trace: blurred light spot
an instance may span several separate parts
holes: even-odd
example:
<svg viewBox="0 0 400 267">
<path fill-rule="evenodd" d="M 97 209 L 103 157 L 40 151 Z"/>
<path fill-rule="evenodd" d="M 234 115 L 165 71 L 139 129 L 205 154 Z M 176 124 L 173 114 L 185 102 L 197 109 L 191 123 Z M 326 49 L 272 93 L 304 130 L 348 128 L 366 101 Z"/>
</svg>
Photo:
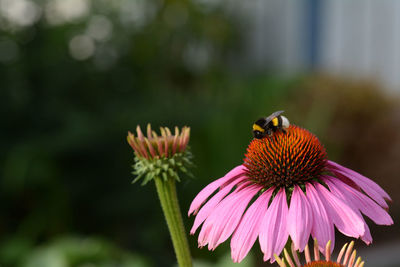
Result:
<svg viewBox="0 0 400 267">
<path fill-rule="evenodd" d="M 195 72 L 200 72 L 204 71 L 209 64 L 211 56 L 211 49 L 209 45 L 202 43 L 196 43 L 187 46 L 184 52 L 183 59 L 185 63 L 188 68 Z"/>
<path fill-rule="evenodd" d="M 122 0 L 120 7 L 120 19 L 122 24 L 129 27 L 133 26 L 137 28 L 141 28 L 149 21 L 153 18 L 157 10 L 157 4 L 155 1 L 141 0 Z"/>
<path fill-rule="evenodd" d="M 177 27 L 182 25 L 186 23 L 188 17 L 188 13 L 187 9 L 184 5 L 180 4 L 177 2 L 178 3 L 169 4 L 166 9 L 164 15 L 164 19 L 167 24 L 172 27 Z"/>
<path fill-rule="evenodd" d="M 90 0 L 53 0 L 48 2 L 46 6 L 45 11 L 46 18 L 49 24 L 56 25 L 72 22 L 80 19 L 84 17 L 89 14 L 90 8 Z"/>
<path fill-rule="evenodd" d="M 29 26 L 36 22 L 40 18 L 41 12 L 40 7 L 35 3 L 29 0 L 0 0 L 0 10 L 1 14 L 8 22 L 17 26 Z"/>
<path fill-rule="evenodd" d="M 28 267 L 48 266 L 57 267 L 65 267 L 69 266 L 65 256 L 63 255 L 62 250 L 58 249 L 45 248 L 41 248 L 33 251 L 34 252 L 29 253 L 27 258 L 29 259 L 25 265 L 23 266 Z"/>
<path fill-rule="evenodd" d="M 107 70 L 114 66 L 118 56 L 117 52 L 113 47 L 107 46 L 101 46 L 96 49 L 96 53 L 94 57 L 94 63 L 96 67 L 100 70 Z"/>
<path fill-rule="evenodd" d="M 9 63 L 15 61 L 18 57 L 19 53 L 19 49 L 17 44 L 14 41 L 10 40 L 0 40 L 0 62 L 5 63 Z"/>
<path fill-rule="evenodd" d="M 97 41 L 103 41 L 108 40 L 112 33 L 113 26 L 109 19 L 103 16 L 99 15 L 96 15 L 91 18 L 87 30 L 87 34 Z"/>
<path fill-rule="evenodd" d="M 89 37 L 85 35 L 77 35 L 70 40 L 69 45 L 69 50 L 72 57 L 77 60 L 83 60 L 87 59 L 92 56 L 95 50 L 95 46 L 92 38 Z"/>
</svg>

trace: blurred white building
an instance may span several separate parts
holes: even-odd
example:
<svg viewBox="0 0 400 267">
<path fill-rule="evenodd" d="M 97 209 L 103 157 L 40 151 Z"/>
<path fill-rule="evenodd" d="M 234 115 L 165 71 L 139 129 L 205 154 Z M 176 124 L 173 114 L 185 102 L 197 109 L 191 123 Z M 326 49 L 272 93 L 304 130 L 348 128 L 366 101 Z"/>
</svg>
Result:
<svg viewBox="0 0 400 267">
<path fill-rule="evenodd" d="M 375 79 L 391 92 L 400 92 L 400 0 L 323 0 L 274 0 L 268 1 L 264 0 L 242 1 L 233 0 L 229 6 L 240 13 L 248 27 L 246 50 L 244 60 L 251 66 L 262 69 L 269 66 L 288 73 L 307 71 L 313 69 L 348 77 Z"/>
</svg>

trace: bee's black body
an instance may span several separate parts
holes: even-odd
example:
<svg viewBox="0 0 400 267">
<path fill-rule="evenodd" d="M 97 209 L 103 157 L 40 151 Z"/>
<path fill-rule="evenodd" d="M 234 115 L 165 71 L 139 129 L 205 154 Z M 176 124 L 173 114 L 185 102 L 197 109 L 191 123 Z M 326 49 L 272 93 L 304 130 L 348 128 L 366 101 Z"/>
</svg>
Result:
<svg viewBox="0 0 400 267">
<path fill-rule="evenodd" d="M 289 122 L 287 118 L 281 115 L 284 111 L 279 111 L 272 113 L 270 116 L 258 119 L 253 125 L 253 134 L 255 138 L 260 139 L 261 139 L 267 136 L 271 136 L 273 133 L 279 130 L 286 132 L 286 130 L 289 126 Z"/>
</svg>

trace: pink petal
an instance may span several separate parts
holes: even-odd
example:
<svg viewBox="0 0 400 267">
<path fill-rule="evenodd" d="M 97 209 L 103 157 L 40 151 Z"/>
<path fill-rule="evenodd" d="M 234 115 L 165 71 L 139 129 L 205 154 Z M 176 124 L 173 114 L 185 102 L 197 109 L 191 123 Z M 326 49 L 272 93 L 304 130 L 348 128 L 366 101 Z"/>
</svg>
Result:
<svg viewBox="0 0 400 267">
<path fill-rule="evenodd" d="M 338 189 L 334 183 L 332 183 L 337 181 L 347 186 L 352 189 L 354 189 L 350 186 L 349 186 L 341 181 L 334 177 L 325 176 L 324 178 L 323 176 L 323 181 L 326 183 L 333 194 L 342 199 L 347 199 L 347 203 L 353 210 L 355 212 L 361 217 L 361 214 L 359 210 L 355 205 L 353 201 L 349 198 L 345 196 L 342 189 Z M 372 241 L 372 236 L 371 236 L 369 228 L 365 221 L 364 222 L 364 227 L 365 231 L 363 235 L 360 237 L 365 243 L 369 245 Z M 376 206 L 377 204 L 371 200 Z"/>
<path fill-rule="evenodd" d="M 364 220 L 364 225 L 365 231 L 364 233 L 360 238 L 368 245 L 373 242 L 371 241 L 373 240 L 368 226 L 365 222 Z"/>
<path fill-rule="evenodd" d="M 352 170 L 338 164 L 332 161 L 327 162 L 328 165 L 334 173 L 339 173 L 343 175 L 351 180 L 355 183 L 373 199 L 381 206 L 385 208 L 388 208 L 387 204 L 384 199 L 392 201 L 391 200 L 390 196 L 377 184 L 368 178 Z"/>
<path fill-rule="evenodd" d="M 148 155 L 147 150 L 145 148 L 144 144 L 145 140 L 144 142 L 144 137 L 139 125 L 138 124 L 136 129 L 137 131 L 138 139 L 137 143 L 141 151 L 141 152 L 145 158 L 149 158 Z"/>
<path fill-rule="evenodd" d="M 248 204 L 257 192 L 261 189 L 261 185 L 250 185 L 245 188 L 236 190 L 219 203 L 206 220 L 201 231 L 205 228 L 208 233 L 208 237 L 205 238 L 202 245 L 209 244 L 209 249 L 211 250 L 215 249 L 218 245 L 226 240 L 233 232 L 236 228 Z M 200 233 L 199 237 L 203 234 Z"/>
<path fill-rule="evenodd" d="M 242 219 L 238 227 L 234 233 L 231 240 L 231 248 L 232 260 L 235 262 L 241 262 L 243 258 L 247 255 L 257 238 L 259 231 L 262 219 L 267 211 L 268 207 L 269 200 L 275 188 L 274 187 L 269 189 L 260 195 L 256 201 L 249 207 Z"/>
<path fill-rule="evenodd" d="M 313 222 L 312 212 L 309 204 L 306 197 L 300 187 L 296 185 L 294 188 L 292 195 L 289 209 L 288 214 L 287 225 L 288 231 L 290 235 L 294 245 L 295 250 L 303 251 L 306 244 L 307 244 L 311 230 Z"/>
<path fill-rule="evenodd" d="M 361 192 L 348 185 L 340 180 L 333 177 L 326 177 L 325 181 L 333 193 L 349 204 L 353 206 L 357 210 L 359 210 L 377 224 L 382 225 L 389 225 L 393 224 L 393 221 L 389 214 L 380 206 L 368 197 Z"/>
<path fill-rule="evenodd" d="M 224 187 L 213 196 L 200 210 L 196 217 L 192 228 L 190 232 L 192 234 L 194 234 L 197 229 L 210 214 L 226 195 L 231 191 L 234 186 L 246 179 L 248 179 L 247 178 L 243 176 L 238 178 L 229 184 Z"/>
<path fill-rule="evenodd" d="M 239 165 L 233 169 L 229 172 L 223 177 L 214 181 L 201 190 L 192 202 L 188 213 L 188 216 L 194 212 L 195 215 L 202 204 L 203 204 L 212 193 L 226 183 L 231 182 L 231 181 L 239 176 L 243 175 L 245 172 L 245 168 L 243 165 Z"/>
<path fill-rule="evenodd" d="M 281 188 L 273 200 L 270 206 L 265 214 L 263 219 L 261 223 L 261 228 L 259 236 L 259 240 L 261 248 L 264 254 L 264 261 L 270 260 L 271 263 L 275 261 L 273 255 L 275 252 L 278 256 L 280 254 L 288 239 L 287 222 L 288 207 L 287 205 L 286 194 L 284 188 Z"/>
<path fill-rule="evenodd" d="M 314 183 L 315 188 L 319 195 L 321 200 L 323 200 L 327 211 L 329 216 L 340 232 L 348 236 L 351 236 L 357 238 L 363 235 L 365 231 L 364 226 L 364 221 L 361 214 L 354 212 L 352 208 L 345 203 L 334 195 L 327 189 L 322 185 L 318 183 Z"/>
<path fill-rule="evenodd" d="M 198 245 L 200 248 L 205 246 L 206 245 L 207 245 L 210 234 L 212 230 L 212 227 L 210 226 L 206 227 L 204 224 L 199 234 L 198 239 Z"/>
<path fill-rule="evenodd" d="M 313 214 L 313 225 L 311 229 L 311 233 L 313 237 L 317 239 L 318 243 L 319 249 L 324 253 L 326 243 L 330 240 L 332 244 L 331 248 L 333 251 L 335 238 L 334 233 L 334 229 L 333 222 L 329 216 L 324 204 L 325 200 L 321 200 L 316 190 L 312 184 L 306 182 L 306 194 L 311 210 Z"/>
</svg>

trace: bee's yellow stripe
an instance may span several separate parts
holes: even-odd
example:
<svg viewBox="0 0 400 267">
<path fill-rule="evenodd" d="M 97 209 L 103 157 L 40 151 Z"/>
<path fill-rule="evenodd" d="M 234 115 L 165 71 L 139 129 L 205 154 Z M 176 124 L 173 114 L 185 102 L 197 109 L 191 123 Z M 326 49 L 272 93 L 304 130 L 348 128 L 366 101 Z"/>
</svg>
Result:
<svg viewBox="0 0 400 267">
<path fill-rule="evenodd" d="M 276 116 L 273 120 L 272 118 L 272 122 L 273 126 L 278 126 L 278 122 L 279 124 L 278 119 Z"/>
<path fill-rule="evenodd" d="M 258 125 L 257 124 L 253 124 L 253 131 L 257 131 L 255 130 L 262 132 L 264 132 L 264 129 Z"/>
</svg>

